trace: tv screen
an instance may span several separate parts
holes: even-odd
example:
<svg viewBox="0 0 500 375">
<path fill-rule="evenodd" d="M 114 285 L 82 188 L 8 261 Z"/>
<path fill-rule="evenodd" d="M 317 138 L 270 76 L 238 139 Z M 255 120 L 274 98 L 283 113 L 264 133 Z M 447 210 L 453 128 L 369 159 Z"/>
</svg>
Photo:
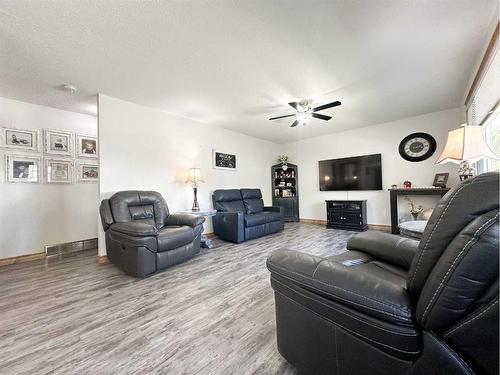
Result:
<svg viewBox="0 0 500 375">
<path fill-rule="evenodd" d="M 319 161 L 319 182 L 321 191 L 344 190 L 382 190 L 381 154 L 369 155 Z"/>
</svg>

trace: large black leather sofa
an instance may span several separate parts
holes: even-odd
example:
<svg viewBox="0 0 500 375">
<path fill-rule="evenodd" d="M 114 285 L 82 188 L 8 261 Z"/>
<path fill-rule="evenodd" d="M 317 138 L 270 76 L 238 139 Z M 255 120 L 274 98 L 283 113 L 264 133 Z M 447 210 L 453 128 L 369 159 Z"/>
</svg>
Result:
<svg viewBox="0 0 500 375">
<path fill-rule="evenodd" d="M 225 190 L 215 190 L 213 194 L 213 205 L 217 212 L 213 219 L 214 232 L 220 239 L 238 243 L 280 231 L 284 229 L 284 224 L 283 215 L 280 207 L 274 206 L 264 206 L 260 189 L 227 189 Z"/>
<path fill-rule="evenodd" d="M 100 214 L 106 241 L 107 256 L 110 261 L 128 274 L 139 277 L 143 277 L 182 262 L 196 255 L 200 249 L 200 240 L 203 227 L 204 218 L 188 214 L 170 214 L 166 202 L 159 193 L 152 191 L 121 191 L 102 201 L 100 207 Z"/>
<path fill-rule="evenodd" d="M 433 212 L 420 242 L 381 232 L 366 232 L 355 236 L 348 243 L 348 251 L 340 255 L 323 258 L 294 251 L 281 250 L 273 252 L 267 262 L 275 295 L 276 309 L 277 341 L 279 352 L 303 374 L 499 374 L 499 278 L 499 173 L 487 173 L 465 181 L 447 193 Z"/>
</svg>

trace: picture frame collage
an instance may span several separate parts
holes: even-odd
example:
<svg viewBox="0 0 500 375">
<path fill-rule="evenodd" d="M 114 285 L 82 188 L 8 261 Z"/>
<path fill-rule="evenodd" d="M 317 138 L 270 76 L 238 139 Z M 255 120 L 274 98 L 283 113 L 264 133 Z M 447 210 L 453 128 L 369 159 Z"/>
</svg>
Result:
<svg viewBox="0 0 500 375">
<path fill-rule="evenodd" d="M 74 133 L 64 130 L 48 129 L 34 130 L 4 127 L 0 129 L 0 147 L 6 151 L 5 158 L 5 183 L 58 184 L 91 183 L 97 183 L 99 179 L 98 150 L 98 143 L 96 137 Z"/>
</svg>

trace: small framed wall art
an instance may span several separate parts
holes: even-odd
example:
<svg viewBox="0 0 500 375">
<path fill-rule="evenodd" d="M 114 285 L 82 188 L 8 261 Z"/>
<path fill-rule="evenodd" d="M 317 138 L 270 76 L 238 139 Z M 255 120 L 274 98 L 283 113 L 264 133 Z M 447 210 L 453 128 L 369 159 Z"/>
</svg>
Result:
<svg viewBox="0 0 500 375">
<path fill-rule="evenodd" d="M 78 177 L 77 175 L 78 182 L 86 183 L 87 182 L 98 182 L 99 178 L 99 166 L 96 164 L 83 162 L 79 162 L 77 168 Z"/>
<path fill-rule="evenodd" d="M 73 181 L 73 160 L 55 159 L 45 158 L 45 179 L 47 184 L 71 184 Z"/>
<path fill-rule="evenodd" d="M 11 183 L 40 183 L 40 158 L 38 157 L 23 156 L 17 155 L 5 155 L 5 160 L 6 182 Z"/>
<path fill-rule="evenodd" d="M 237 155 L 235 154 L 227 153 L 218 151 L 214 149 L 213 152 L 213 168 L 216 169 L 231 170 L 236 171 L 237 169 Z"/>
<path fill-rule="evenodd" d="M 77 150 L 77 157 L 88 158 L 98 158 L 97 138 L 89 136 L 82 135 L 78 135 L 76 144 Z"/>
<path fill-rule="evenodd" d="M 446 185 L 449 177 L 449 173 L 436 173 L 435 176 L 433 184 L 434 187 L 437 187 L 446 188 Z"/>
<path fill-rule="evenodd" d="M 1 128 L 1 136 L 2 140 L 1 145 L 6 148 L 29 151 L 39 152 L 39 132 L 36 130 L 24 130 L 12 128 Z"/>
<path fill-rule="evenodd" d="M 68 132 L 60 130 L 56 130 L 44 129 L 44 154 L 55 155 L 73 157 L 74 137 L 73 133 Z"/>
</svg>

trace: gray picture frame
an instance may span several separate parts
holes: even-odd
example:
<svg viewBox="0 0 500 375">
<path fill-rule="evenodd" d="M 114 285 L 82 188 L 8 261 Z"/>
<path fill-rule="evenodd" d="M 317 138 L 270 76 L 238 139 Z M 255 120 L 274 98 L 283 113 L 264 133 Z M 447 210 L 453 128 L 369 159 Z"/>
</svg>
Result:
<svg viewBox="0 0 500 375">
<path fill-rule="evenodd" d="M 74 133 L 62 130 L 44 129 L 44 154 L 49 155 L 54 155 L 66 157 L 73 157 L 74 153 L 74 147 L 75 143 L 74 138 Z"/>
<path fill-rule="evenodd" d="M 10 149 L 40 153 L 40 134 L 39 130 L 24 129 L 20 129 L 12 127 L 2 127 L 0 134 L 0 144 L 3 148 Z"/>
<path fill-rule="evenodd" d="M 436 173 L 435 176 L 433 184 L 434 187 L 446 188 L 447 182 L 449 177 L 449 173 Z"/>
<path fill-rule="evenodd" d="M 90 158 L 97 159 L 99 154 L 98 153 L 98 144 L 97 137 L 78 134 L 76 137 L 76 156 L 79 158 Z M 86 147 L 85 144 L 87 143 L 92 143 L 93 145 L 94 153 L 89 153 L 85 151 Z"/>
<path fill-rule="evenodd" d="M 44 158 L 44 175 L 46 184 L 72 184 L 74 181 L 74 164 L 72 159 L 52 158 Z"/>
<path fill-rule="evenodd" d="M 5 179 L 6 183 L 40 184 L 41 182 L 41 158 L 37 156 L 18 155 L 12 154 L 5 154 Z M 22 177 L 25 173 L 27 177 Z"/>
<path fill-rule="evenodd" d="M 90 162 L 80 161 L 77 165 L 77 182 L 80 183 L 98 183 L 99 179 L 100 172 L 99 165 L 95 163 Z M 96 169 L 97 171 L 97 176 L 95 177 L 92 176 L 92 169 Z"/>
</svg>

